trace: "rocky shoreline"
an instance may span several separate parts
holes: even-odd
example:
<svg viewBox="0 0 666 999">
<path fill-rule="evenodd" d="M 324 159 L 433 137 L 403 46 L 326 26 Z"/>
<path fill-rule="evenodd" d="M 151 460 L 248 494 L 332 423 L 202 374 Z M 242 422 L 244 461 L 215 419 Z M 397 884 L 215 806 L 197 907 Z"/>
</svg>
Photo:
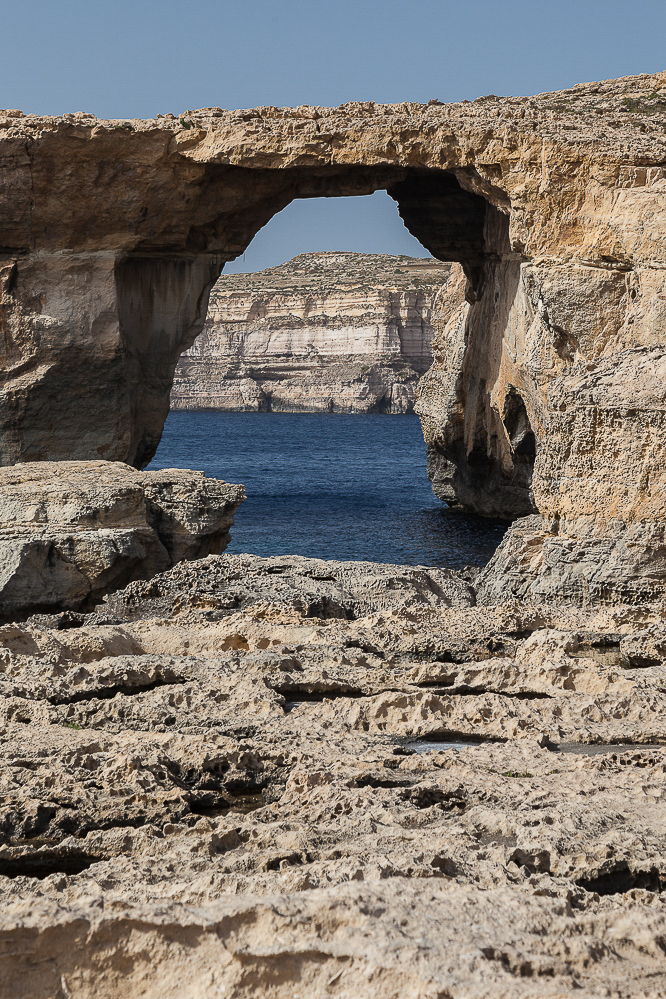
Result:
<svg viewBox="0 0 666 999">
<path fill-rule="evenodd" d="M 660 999 L 666 992 L 666 586 L 664 486 L 666 73 L 582 85 L 530 98 L 485 98 L 456 105 L 350 103 L 339 108 L 206 110 L 145 121 L 108 122 L 82 112 L 53 119 L 0 111 L 0 464 L 0 898 L 0 994 L 23 999 L 256 999 L 357 999 L 560 999 L 572 996 Z M 364 194 L 387 189 L 409 229 L 435 257 L 455 265 L 432 313 L 434 363 L 422 380 L 418 402 L 434 490 L 445 501 L 515 522 L 485 569 L 461 574 L 433 568 L 222 554 L 244 488 L 185 471 L 143 472 L 160 440 L 177 360 L 204 328 L 208 298 L 225 262 L 239 256 L 257 231 L 294 198 Z"/>
<path fill-rule="evenodd" d="M 663 611 L 635 606 L 587 610 L 521 603 L 476 607 L 471 586 L 448 571 L 294 558 L 221 555 L 179 566 L 107 596 L 92 614 L 41 616 L 1 628 L 1 935 L 0 990 L 10 996 L 232 995 L 495 996 L 658 996 L 666 979 L 663 939 L 666 923 L 665 771 L 666 767 L 666 628 Z"/>
</svg>

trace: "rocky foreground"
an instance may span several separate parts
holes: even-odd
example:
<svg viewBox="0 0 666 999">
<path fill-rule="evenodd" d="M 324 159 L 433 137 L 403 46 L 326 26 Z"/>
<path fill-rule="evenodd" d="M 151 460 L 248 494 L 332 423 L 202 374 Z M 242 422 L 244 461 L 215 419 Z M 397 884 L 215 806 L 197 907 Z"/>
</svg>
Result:
<svg viewBox="0 0 666 999">
<path fill-rule="evenodd" d="M 212 291 L 204 330 L 177 364 L 171 396 L 172 409 L 252 411 L 412 412 L 419 379 L 432 364 L 432 310 L 440 288 L 449 281 L 453 265 L 426 258 L 345 252 L 305 253 L 284 264 L 255 273 L 222 276 Z"/>
<path fill-rule="evenodd" d="M 660 997 L 666 992 L 666 623 L 660 609 L 637 606 L 585 611 L 522 603 L 477 608 L 471 584 L 445 570 L 317 561 L 292 557 L 209 556 L 110 594 L 92 613 L 39 615 L 1 628 L 0 994 L 15 997 L 314 997 Z"/>
</svg>

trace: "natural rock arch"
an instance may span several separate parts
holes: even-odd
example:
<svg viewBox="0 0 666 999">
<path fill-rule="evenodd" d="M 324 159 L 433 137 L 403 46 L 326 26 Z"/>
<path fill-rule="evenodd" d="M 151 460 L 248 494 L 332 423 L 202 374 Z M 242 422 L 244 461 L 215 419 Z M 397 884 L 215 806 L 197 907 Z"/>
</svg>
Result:
<svg viewBox="0 0 666 999">
<path fill-rule="evenodd" d="M 156 451 L 168 410 L 169 393 L 177 358 L 194 340 L 203 326 L 209 292 L 227 260 L 243 252 L 259 228 L 296 198 L 354 196 L 387 189 L 409 231 L 438 259 L 459 262 L 465 271 L 470 313 L 465 323 L 472 343 L 487 320 L 486 291 L 498 281 L 497 266 L 510 259 L 516 274 L 519 264 L 509 245 L 508 215 L 482 195 L 461 185 L 482 186 L 471 172 L 414 167 L 390 168 L 353 164 L 335 169 L 312 168 L 261 170 L 207 164 L 197 186 L 198 199 L 189 228 L 182 227 L 178 243 L 173 235 L 153 233 L 125 252 L 81 254 L 67 251 L 19 255 L 6 266 L 5 327 L 20 330 L 25 325 L 38 330 L 44 313 L 28 315 L 24 303 L 38 300 L 63 307 L 66 317 L 49 316 L 66 335 L 60 342 L 41 336 L 40 349 L 26 360 L 43 369 L 38 377 L 17 386 L 11 380 L 4 397 L 3 461 L 105 457 L 144 467 Z M 239 208 L 233 212 L 220 212 L 232 189 Z M 513 514 L 513 503 L 503 506 L 498 494 L 498 511 Z M 44 434 L 44 413 L 51 414 L 49 430 Z M 505 471 L 499 482 L 511 478 Z M 469 506 L 479 505 L 463 496 Z"/>
<path fill-rule="evenodd" d="M 437 258 L 461 261 L 467 276 L 466 301 L 442 327 L 433 370 L 425 381 L 419 405 L 436 488 L 461 490 L 463 463 L 483 450 L 500 484 L 511 481 L 512 445 L 502 419 L 509 386 L 521 397 L 535 438 L 534 503 L 553 533 L 653 523 L 658 535 L 664 523 L 664 309 L 664 149 L 658 94 L 666 80 L 661 74 L 579 86 L 568 92 L 525 99 L 493 98 L 449 106 L 349 104 L 337 109 L 305 108 L 225 112 L 213 109 L 145 122 L 102 122 L 81 113 L 54 119 L 0 113 L 0 327 L 4 340 L 4 384 L 0 399 L 0 460 L 4 463 L 43 458 L 116 458 L 143 465 L 157 446 L 167 408 L 169 382 L 177 357 L 202 328 L 208 291 L 224 263 L 242 252 L 256 231 L 294 198 L 362 194 L 385 188 L 395 197 L 407 226 Z M 498 504 L 515 516 L 515 496 L 498 486 Z M 463 501 L 482 510 L 484 499 L 472 488 Z"/>
<path fill-rule="evenodd" d="M 123 460 L 143 468 L 155 453 L 168 410 L 169 391 L 178 357 L 194 340 L 203 326 L 209 292 L 226 261 L 242 253 L 258 230 L 296 198 L 359 195 L 387 189 L 407 227 L 436 258 L 462 263 L 467 279 L 467 296 L 472 305 L 468 328 L 475 329 L 485 309 L 479 307 L 485 289 L 496 281 L 496 265 L 510 253 L 507 216 L 483 195 L 467 188 L 484 187 L 472 171 L 408 167 L 367 166 L 362 163 L 270 170 L 205 163 L 196 178 L 175 176 L 161 193 L 176 198 L 169 222 L 179 221 L 178 229 L 142 232 L 143 222 L 152 214 L 145 203 L 117 242 L 126 242 L 131 230 L 143 236 L 131 248 L 81 253 L 74 250 L 22 252 L 5 264 L 4 324 L 23 370 L 34 368 L 36 376 L 18 382 L 10 376 L 0 405 L 2 461 L 100 457 Z M 58 337 L 40 336 L 45 313 L 28 311 L 38 301 L 47 305 L 49 326 L 55 325 Z M 83 217 L 66 233 L 69 240 L 85 238 Z M 180 200 L 193 204 L 188 215 L 181 211 Z M 161 220 L 165 212 L 152 205 L 153 217 Z M 144 179 L 142 195 L 147 199 L 149 184 Z M 20 334 L 28 327 L 28 345 Z M 45 434 L 44 413 L 51 417 Z M 56 193 L 46 188 L 46 202 Z M 84 174 L 90 163 L 79 164 Z"/>
</svg>

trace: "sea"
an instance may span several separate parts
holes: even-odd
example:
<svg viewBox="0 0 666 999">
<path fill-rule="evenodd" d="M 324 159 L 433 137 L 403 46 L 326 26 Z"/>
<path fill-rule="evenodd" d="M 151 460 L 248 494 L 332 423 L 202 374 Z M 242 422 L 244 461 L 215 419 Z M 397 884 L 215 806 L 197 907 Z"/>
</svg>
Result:
<svg viewBox="0 0 666 999">
<path fill-rule="evenodd" d="M 184 468 L 203 470 L 207 476 L 245 485 L 247 499 L 236 514 L 227 553 L 251 553 L 262 556 L 296 554 L 310 557 L 456 568 L 485 565 L 503 537 L 508 524 L 452 509 L 433 495 L 426 473 L 426 450 L 418 417 L 411 415 L 307 413 L 235 413 L 211 411 L 174 411 L 169 414 L 161 443 L 149 469 Z"/>
</svg>

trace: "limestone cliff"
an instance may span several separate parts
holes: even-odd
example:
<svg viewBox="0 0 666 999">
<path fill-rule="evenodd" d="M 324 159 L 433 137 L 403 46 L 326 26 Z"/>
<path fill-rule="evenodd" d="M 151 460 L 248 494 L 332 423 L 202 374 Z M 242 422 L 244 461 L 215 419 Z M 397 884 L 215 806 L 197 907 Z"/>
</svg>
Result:
<svg viewBox="0 0 666 999">
<path fill-rule="evenodd" d="M 418 379 L 432 363 L 432 306 L 439 289 L 449 278 L 452 265 L 429 259 L 345 252 L 322 252 L 301 255 L 285 264 L 256 273 L 222 276 L 211 293 L 205 327 L 193 345 L 179 360 L 170 402 L 174 409 L 385 412 L 396 413 L 412 411 Z"/>
</svg>

